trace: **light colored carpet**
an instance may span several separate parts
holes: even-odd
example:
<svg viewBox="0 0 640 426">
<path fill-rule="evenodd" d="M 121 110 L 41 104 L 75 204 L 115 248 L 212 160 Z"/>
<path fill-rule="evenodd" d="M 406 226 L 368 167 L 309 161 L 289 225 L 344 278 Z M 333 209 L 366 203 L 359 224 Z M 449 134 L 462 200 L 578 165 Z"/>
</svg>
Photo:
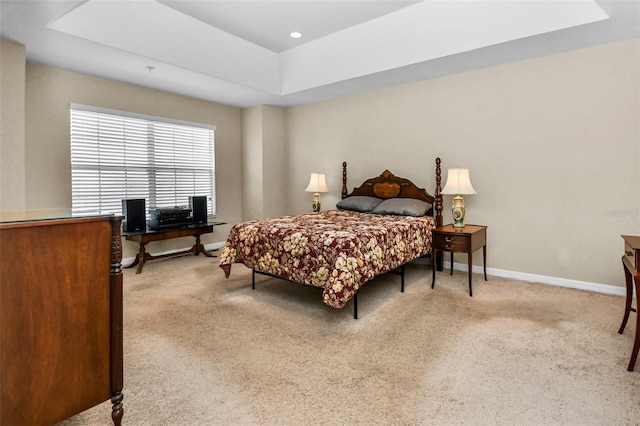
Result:
<svg viewBox="0 0 640 426">
<path fill-rule="evenodd" d="M 431 272 L 429 265 L 408 265 L 405 294 L 399 291 L 399 276 L 389 274 L 364 285 L 359 298 L 359 320 L 352 319 L 352 303 L 340 311 L 322 304 L 320 290 L 260 276 L 256 290 L 252 290 L 250 269 L 235 264 L 227 281 L 214 258 L 191 256 L 148 263 L 140 275 L 125 269 L 124 366 L 124 425 L 640 425 L 640 366 L 633 372 L 626 371 L 632 345 L 635 313 L 631 317 L 624 335 L 617 334 L 625 301 L 620 297 L 492 277 L 485 283 L 480 275 L 474 275 L 474 296 L 469 298 L 466 272 L 438 272 L 435 290 L 430 288 Z M 111 425 L 110 403 L 104 403 L 66 421 L 62 425 Z"/>
</svg>

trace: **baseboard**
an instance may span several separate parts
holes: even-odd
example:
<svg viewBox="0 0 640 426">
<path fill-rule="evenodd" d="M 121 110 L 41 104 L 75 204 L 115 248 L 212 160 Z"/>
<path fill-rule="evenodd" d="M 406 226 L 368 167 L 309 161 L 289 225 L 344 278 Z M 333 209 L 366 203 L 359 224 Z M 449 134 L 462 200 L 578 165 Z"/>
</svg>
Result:
<svg viewBox="0 0 640 426">
<path fill-rule="evenodd" d="M 210 251 L 213 250 L 218 250 L 224 246 L 225 245 L 225 241 L 221 241 L 223 242 L 216 242 L 204 245 L 206 250 Z"/>
<path fill-rule="evenodd" d="M 578 289 L 619 296 L 626 297 L 626 288 L 618 286 L 574 280 L 542 275 L 492 268 L 487 268 L 487 275 L 497 276 L 525 281 L 545 284 Z M 468 265 L 454 262 L 454 270 L 468 271 Z M 478 274 L 483 274 L 483 267 L 479 265 L 473 265 L 472 272 Z M 445 269 L 450 269 L 450 262 L 444 261 Z"/>
</svg>

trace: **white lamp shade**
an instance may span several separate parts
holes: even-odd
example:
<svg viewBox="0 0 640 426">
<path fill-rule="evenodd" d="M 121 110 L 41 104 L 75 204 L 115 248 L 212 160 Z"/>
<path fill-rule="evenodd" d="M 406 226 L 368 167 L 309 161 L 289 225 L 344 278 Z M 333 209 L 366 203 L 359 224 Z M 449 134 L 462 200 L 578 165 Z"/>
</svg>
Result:
<svg viewBox="0 0 640 426">
<path fill-rule="evenodd" d="M 311 173 L 309 184 L 305 190 L 307 192 L 321 193 L 322 192 L 329 192 L 329 189 L 326 183 L 326 178 L 325 174 L 321 173 Z"/>
<path fill-rule="evenodd" d="M 453 169 L 448 169 L 448 174 L 446 184 L 442 191 L 442 194 L 468 195 L 477 194 L 471 183 L 469 175 L 469 169 L 455 168 Z"/>
</svg>

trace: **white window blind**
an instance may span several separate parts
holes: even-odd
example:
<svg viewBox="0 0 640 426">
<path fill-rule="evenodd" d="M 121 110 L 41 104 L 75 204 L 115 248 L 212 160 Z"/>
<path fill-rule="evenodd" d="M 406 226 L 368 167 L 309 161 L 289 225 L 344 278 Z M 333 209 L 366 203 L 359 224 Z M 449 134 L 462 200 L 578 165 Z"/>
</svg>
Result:
<svg viewBox="0 0 640 426">
<path fill-rule="evenodd" d="M 215 127 L 211 126 L 170 122 L 155 118 L 72 105 L 70 110 L 71 122 L 72 208 L 73 214 L 122 214 L 122 199 L 146 199 L 147 215 L 149 208 L 183 206 L 188 205 L 190 196 L 206 196 L 208 215 L 216 215 L 215 194 L 215 174 L 214 137 Z"/>
</svg>

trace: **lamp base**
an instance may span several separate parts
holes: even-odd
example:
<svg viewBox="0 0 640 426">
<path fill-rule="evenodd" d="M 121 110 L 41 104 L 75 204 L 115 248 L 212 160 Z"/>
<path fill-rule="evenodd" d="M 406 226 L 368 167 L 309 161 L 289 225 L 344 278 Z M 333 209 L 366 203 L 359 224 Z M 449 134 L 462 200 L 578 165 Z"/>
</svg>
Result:
<svg viewBox="0 0 640 426">
<path fill-rule="evenodd" d="M 313 212 L 320 212 L 321 206 L 320 198 L 320 194 L 318 193 L 314 193 L 313 197 L 313 201 L 312 206 Z"/>
<path fill-rule="evenodd" d="M 464 200 L 462 196 L 458 195 L 453 198 L 452 209 L 452 214 L 454 221 L 454 225 L 453 223 L 454 228 L 464 228 L 464 223 L 465 209 Z"/>
</svg>

